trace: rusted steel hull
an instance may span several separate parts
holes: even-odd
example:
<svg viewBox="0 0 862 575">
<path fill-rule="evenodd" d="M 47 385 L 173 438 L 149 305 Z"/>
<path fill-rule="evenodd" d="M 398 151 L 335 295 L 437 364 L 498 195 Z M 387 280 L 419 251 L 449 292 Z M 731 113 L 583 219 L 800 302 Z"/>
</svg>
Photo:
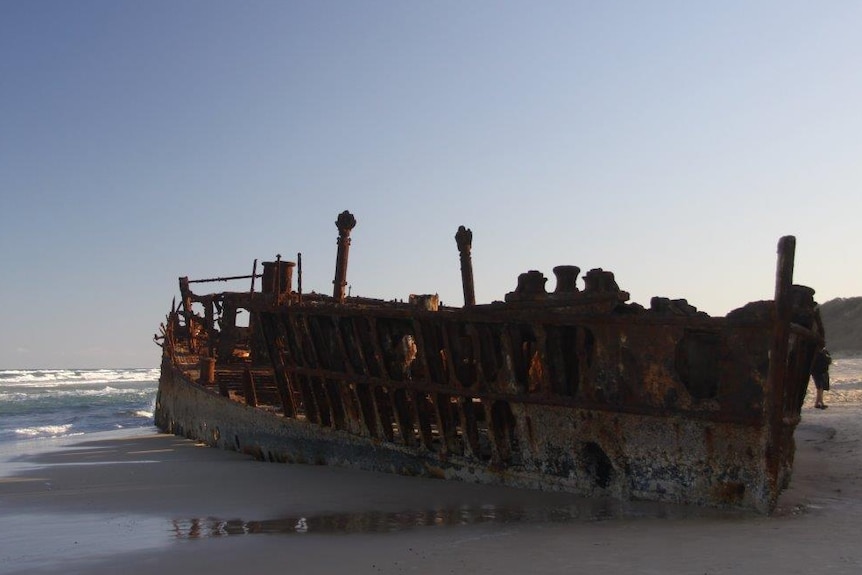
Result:
<svg viewBox="0 0 862 575">
<path fill-rule="evenodd" d="M 786 299 L 787 320 L 782 323 L 776 302 L 757 302 L 721 318 L 708 317 L 680 301 L 655 300 L 649 310 L 628 303 L 606 272 L 593 274 L 584 292 L 546 294 L 529 286 L 538 279 L 524 276 L 507 302 L 442 309 L 428 296 L 399 304 L 344 296 L 345 261 L 339 261 L 334 298 L 290 292 L 195 295 L 182 285 L 184 305 L 169 316 L 164 335 L 162 369 L 155 423 L 164 430 L 274 461 L 339 465 L 363 469 L 606 496 L 771 511 L 791 475 L 794 450 L 793 435 L 808 382 L 810 361 L 823 339 L 810 289 L 790 286 L 787 270 L 779 267 L 777 295 Z M 252 316 L 247 329 L 221 325 L 191 312 L 193 303 L 216 306 L 226 318 L 239 308 Z"/>
</svg>

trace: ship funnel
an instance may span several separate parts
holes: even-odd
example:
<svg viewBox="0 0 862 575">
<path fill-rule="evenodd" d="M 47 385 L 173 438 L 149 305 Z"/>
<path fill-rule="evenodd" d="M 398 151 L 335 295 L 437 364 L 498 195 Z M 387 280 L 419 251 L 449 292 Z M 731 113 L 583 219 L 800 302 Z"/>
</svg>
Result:
<svg viewBox="0 0 862 575">
<path fill-rule="evenodd" d="M 292 290 L 292 284 L 293 270 L 296 264 L 293 262 L 282 260 L 279 257 L 276 261 L 266 262 L 262 262 L 263 269 L 262 280 L 262 292 L 272 294 L 289 294 Z"/>
</svg>

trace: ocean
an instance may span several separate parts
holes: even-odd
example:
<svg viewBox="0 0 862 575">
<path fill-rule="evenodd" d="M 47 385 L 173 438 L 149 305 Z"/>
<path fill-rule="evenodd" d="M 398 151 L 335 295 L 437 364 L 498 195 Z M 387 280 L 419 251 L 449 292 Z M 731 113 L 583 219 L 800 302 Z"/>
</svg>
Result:
<svg viewBox="0 0 862 575">
<path fill-rule="evenodd" d="M 31 441 L 84 435 L 90 433 L 154 427 L 153 416 L 159 373 L 159 368 L 134 368 L 130 369 L 15 369 L 0 370 L 0 444 L 19 441 Z"/>
</svg>

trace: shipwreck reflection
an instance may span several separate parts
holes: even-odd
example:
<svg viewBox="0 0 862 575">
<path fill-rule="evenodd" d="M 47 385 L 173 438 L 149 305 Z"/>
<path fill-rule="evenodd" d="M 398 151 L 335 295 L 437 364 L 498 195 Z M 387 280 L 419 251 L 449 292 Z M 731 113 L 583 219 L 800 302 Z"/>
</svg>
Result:
<svg viewBox="0 0 862 575">
<path fill-rule="evenodd" d="M 390 533 L 419 528 L 464 526 L 480 524 L 588 522 L 638 518 L 737 517 L 745 513 L 651 503 L 624 504 L 610 499 L 575 505 L 551 507 L 532 507 L 483 505 L 394 512 L 370 511 L 287 517 L 261 520 L 226 519 L 213 517 L 172 520 L 172 528 L 177 539 L 192 539 L 255 534 L 335 534 Z"/>
</svg>

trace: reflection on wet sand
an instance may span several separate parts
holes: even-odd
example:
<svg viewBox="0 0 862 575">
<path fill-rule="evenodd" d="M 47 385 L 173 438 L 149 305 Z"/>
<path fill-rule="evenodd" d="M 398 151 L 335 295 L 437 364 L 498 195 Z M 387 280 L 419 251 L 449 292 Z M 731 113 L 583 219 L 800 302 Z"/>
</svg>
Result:
<svg viewBox="0 0 862 575">
<path fill-rule="evenodd" d="M 612 500 L 584 500 L 578 504 L 558 507 L 526 507 L 489 505 L 392 512 L 373 511 L 288 517 L 260 520 L 224 519 L 211 517 L 172 520 L 173 530 L 177 539 L 193 539 L 254 534 L 302 534 L 306 533 L 325 534 L 388 533 L 423 527 L 448 527 L 492 523 L 498 524 L 515 523 L 557 523 L 603 521 L 619 519 L 705 517 L 737 517 L 745 513 L 641 502 L 624 503 Z"/>
</svg>

